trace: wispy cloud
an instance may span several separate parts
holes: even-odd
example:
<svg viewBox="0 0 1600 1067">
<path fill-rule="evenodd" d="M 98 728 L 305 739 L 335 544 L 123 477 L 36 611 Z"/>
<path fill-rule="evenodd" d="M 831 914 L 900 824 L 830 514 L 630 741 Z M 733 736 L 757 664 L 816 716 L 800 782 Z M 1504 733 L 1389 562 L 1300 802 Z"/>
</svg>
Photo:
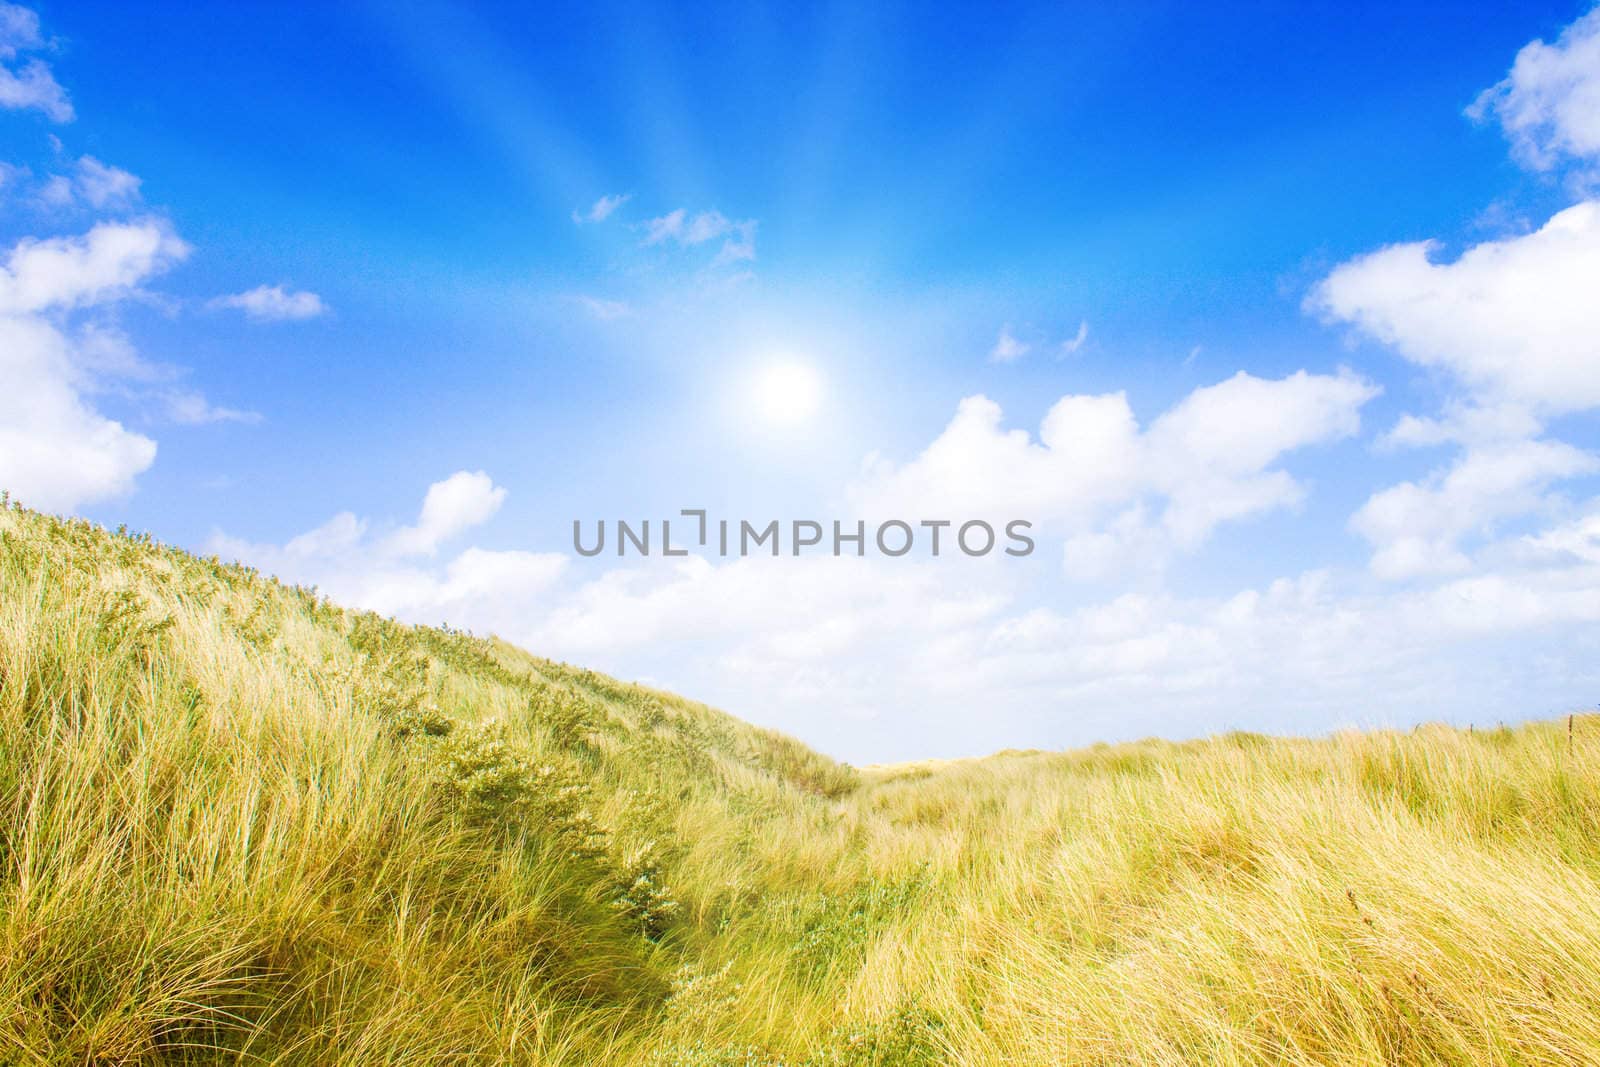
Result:
<svg viewBox="0 0 1600 1067">
<path fill-rule="evenodd" d="M 580 295 L 574 299 L 591 317 L 603 321 L 609 321 L 627 317 L 633 314 L 632 306 L 623 301 L 599 298 L 586 295 Z"/>
<path fill-rule="evenodd" d="M 1062 341 L 1060 345 L 1060 354 L 1064 356 L 1077 353 L 1087 341 L 1089 334 L 1089 325 L 1086 320 L 1082 320 L 1076 333 L 1073 337 Z"/>
<path fill-rule="evenodd" d="M 573 222 L 580 225 L 587 223 L 598 223 L 606 220 L 631 198 L 631 194 L 616 194 L 599 197 L 586 211 L 573 211 L 572 216 Z"/>
<path fill-rule="evenodd" d="M 724 240 L 711 265 L 720 266 L 735 262 L 750 261 L 756 259 L 755 238 L 758 220 L 733 221 L 717 210 L 704 211 L 691 216 L 686 209 L 679 208 L 664 215 L 647 220 L 644 224 L 645 236 L 642 244 L 648 247 L 671 241 L 680 247 L 692 247 L 719 239 Z"/>
<path fill-rule="evenodd" d="M 679 208 L 665 215 L 647 220 L 644 225 L 646 233 L 643 243 L 648 246 L 656 244 L 671 238 L 678 238 L 682 234 L 687 213 L 685 209 Z"/>
<path fill-rule="evenodd" d="M 1002 327 L 998 337 L 987 356 L 992 363 L 1012 363 L 1031 351 L 1031 345 L 1016 338 L 1011 331 L 1011 327 L 1007 325 Z"/>
<path fill-rule="evenodd" d="M 21 53 L 42 50 L 47 44 L 41 34 L 37 15 L 33 10 L 0 0 L 0 108 L 18 110 L 35 108 L 57 123 L 71 122 L 75 115 L 65 91 L 55 79 L 49 65 L 37 58 L 21 60 Z"/>
<path fill-rule="evenodd" d="M 85 155 L 77 161 L 74 186 L 79 196 L 94 208 L 109 208 L 133 203 L 139 199 L 141 179 L 126 170 L 106 164 L 92 156 Z"/>
<path fill-rule="evenodd" d="M 107 164 L 92 156 L 84 155 L 76 161 L 70 174 L 49 174 L 34 185 L 31 196 L 36 203 L 50 210 L 63 210 L 81 206 L 103 211 L 131 208 L 140 202 L 141 179 L 129 171 Z M 24 168 L 13 168 L 12 173 L 30 179 L 32 173 Z"/>
<path fill-rule="evenodd" d="M 174 423 L 191 426 L 230 423 L 257 424 L 263 417 L 257 412 L 213 405 L 200 393 L 192 391 L 172 391 L 163 395 L 162 399 L 167 417 Z"/>
<path fill-rule="evenodd" d="M 209 303 L 212 307 L 242 310 L 250 319 L 260 321 L 303 321 L 323 315 L 329 309 L 317 293 L 301 290 L 291 290 L 280 284 L 273 286 L 262 285 L 244 292 L 216 298 Z"/>
</svg>

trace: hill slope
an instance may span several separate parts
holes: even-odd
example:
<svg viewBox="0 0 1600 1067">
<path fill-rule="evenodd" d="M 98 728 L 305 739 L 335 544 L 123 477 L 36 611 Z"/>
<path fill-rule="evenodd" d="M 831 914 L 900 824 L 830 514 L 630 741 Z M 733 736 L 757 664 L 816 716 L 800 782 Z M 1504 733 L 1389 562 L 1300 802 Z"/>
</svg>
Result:
<svg viewBox="0 0 1600 1067">
<path fill-rule="evenodd" d="M 533 657 L 500 642 L 353 613 L 244 569 L 12 507 L 0 511 L 0 1063 L 399 1063 L 904 1064 L 927 1063 L 1559 1063 L 1600 1060 L 1600 723 L 1588 719 L 1471 734 L 1439 727 L 1299 742 L 1242 735 L 853 771 L 782 737 L 683 699 Z"/>
</svg>

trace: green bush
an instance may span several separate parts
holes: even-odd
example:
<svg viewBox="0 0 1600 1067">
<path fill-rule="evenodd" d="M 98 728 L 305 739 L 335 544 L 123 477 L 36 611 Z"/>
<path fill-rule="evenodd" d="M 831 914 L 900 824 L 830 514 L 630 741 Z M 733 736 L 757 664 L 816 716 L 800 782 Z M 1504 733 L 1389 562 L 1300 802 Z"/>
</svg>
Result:
<svg viewBox="0 0 1600 1067">
<path fill-rule="evenodd" d="M 469 823 L 511 834 L 528 832 L 552 838 L 574 856 L 591 860 L 605 855 L 608 839 L 591 814 L 589 786 L 568 777 L 551 764 L 536 763 L 505 736 L 503 727 L 493 720 L 456 729 L 435 741 L 431 759 L 433 780 Z"/>
<path fill-rule="evenodd" d="M 651 857 L 648 846 L 634 854 L 621 867 L 617 887 L 617 894 L 612 901 L 612 906 L 637 924 L 642 934 L 648 940 L 656 942 L 665 931 L 672 918 L 680 909 L 680 904 L 672 898 L 670 891 L 663 881 L 660 868 Z"/>
<path fill-rule="evenodd" d="M 885 1017 L 863 1024 L 849 1024 L 837 1027 L 830 1033 L 828 1041 L 806 1061 L 806 1067 L 921 1067 L 945 1062 L 939 1038 L 943 1026 L 938 1016 L 912 1003 Z"/>
</svg>

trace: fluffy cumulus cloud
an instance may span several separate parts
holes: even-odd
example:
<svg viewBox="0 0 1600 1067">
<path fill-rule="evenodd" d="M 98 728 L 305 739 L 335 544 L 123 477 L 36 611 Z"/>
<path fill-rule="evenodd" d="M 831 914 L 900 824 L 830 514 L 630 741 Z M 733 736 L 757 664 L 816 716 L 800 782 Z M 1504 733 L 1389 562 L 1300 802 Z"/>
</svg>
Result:
<svg viewBox="0 0 1600 1067">
<path fill-rule="evenodd" d="M 303 290 L 293 290 L 281 284 L 272 286 L 262 285 L 243 292 L 216 298 L 210 302 L 213 307 L 240 310 L 249 318 L 256 321 L 302 321 L 318 317 L 327 312 L 327 306 L 318 294 Z"/>
<path fill-rule="evenodd" d="M 1371 569 L 1383 578 L 1397 579 L 1429 574 L 1458 573 L 1470 570 L 1471 562 L 1459 546 L 1467 535 L 1492 533 L 1497 523 L 1544 509 L 1550 504 L 1549 491 L 1552 483 L 1600 470 L 1600 458 L 1561 442 L 1515 438 L 1471 447 L 1452 466 L 1436 471 L 1421 483 L 1407 481 L 1375 493 L 1352 518 L 1352 527 L 1375 546 Z"/>
<path fill-rule="evenodd" d="M 75 362 L 74 345 L 65 333 L 40 318 L 0 315 L 0 418 L 0 487 L 29 505 L 48 510 L 70 510 L 84 502 L 128 492 L 135 477 L 154 462 L 156 443 L 95 412 L 83 394 L 84 377 Z"/>
<path fill-rule="evenodd" d="M 1384 438 L 1389 446 L 1457 445 L 1456 456 L 1420 481 L 1407 481 L 1376 492 L 1352 519 L 1352 528 L 1373 545 L 1372 571 L 1393 580 L 1466 571 L 1472 565 L 1466 542 L 1491 536 L 1499 524 L 1561 507 L 1553 488 L 1563 481 L 1597 471 L 1596 456 L 1543 436 L 1550 418 L 1600 409 L 1600 302 L 1593 297 L 1594 279 L 1600 276 L 1600 201 L 1584 201 L 1560 212 L 1534 233 L 1476 244 L 1452 262 L 1435 262 L 1431 243 L 1400 244 L 1363 255 L 1336 268 L 1310 295 L 1307 307 L 1330 321 L 1348 323 L 1411 362 L 1436 372 L 1447 397 L 1443 415 L 1406 415 Z"/>
<path fill-rule="evenodd" d="M 1499 121 L 1519 161 L 1536 170 L 1549 171 L 1570 160 L 1591 169 L 1600 161 L 1600 8 L 1595 9 L 1566 28 L 1554 45 L 1537 39 L 1520 50 L 1506 79 L 1481 93 L 1468 112 L 1474 119 Z"/>
<path fill-rule="evenodd" d="M 65 91 L 56 80 L 48 64 L 35 56 L 26 55 L 46 49 L 47 43 L 41 32 L 38 16 L 33 10 L 0 0 L 0 108 L 38 110 L 54 122 L 63 123 L 73 120 L 74 112 Z"/>
<path fill-rule="evenodd" d="M 1305 489 L 1278 463 L 1292 451 L 1349 437 L 1358 430 L 1360 408 L 1377 393 L 1376 387 L 1349 373 L 1318 375 L 1304 372 L 1270 381 L 1242 373 L 1215 385 L 1198 389 L 1141 429 L 1124 393 L 1063 396 L 1045 415 L 1036 441 L 1026 430 L 1004 428 L 1000 406 L 981 395 L 965 399 L 944 431 L 918 457 L 899 465 L 873 456 L 850 496 L 868 515 L 981 516 L 1000 522 L 1023 517 L 1067 538 L 1068 572 L 1087 578 L 1128 557 L 1156 563 L 1172 551 L 1196 548 L 1218 524 L 1298 504 Z"/>
<path fill-rule="evenodd" d="M 83 503 L 128 492 L 136 475 L 150 466 L 156 453 L 155 442 L 96 412 L 88 397 L 98 381 L 107 377 L 136 378 L 152 376 L 152 367 L 139 361 L 120 336 L 89 328 L 70 334 L 60 321 L 66 312 L 125 299 L 143 282 L 184 258 L 189 248 L 159 221 L 144 220 L 126 223 L 102 223 L 81 236 L 41 240 L 25 239 L 12 248 L 0 269 L 0 378 L 7 386 L 0 394 L 0 485 L 31 506 L 70 511 Z"/>
<path fill-rule="evenodd" d="M 386 542 L 386 551 L 398 556 L 434 555 L 442 544 L 487 521 L 499 510 L 506 496 L 506 489 L 496 486 L 486 473 L 462 471 L 432 485 L 426 495 L 416 523 L 396 531 Z"/>
<path fill-rule="evenodd" d="M 1594 299 L 1595 279 L 1600 277 L 1600 201 L 1585 201 L 1559 212 L 1535 233 L 1477 244 L 1452 262 L 1435 262 L 1433 243 L 1397 244 L 1359 257 L 1338 267 L 1314 289 L 1307 306 L 1330 320 L 1349 322 L 1414 363 L 1443 371 L 1487 404 L 1520 404 L 1551 415 L 1600 407 L 1600 300 Z"/>
<path fill-rule="evenodd" d="M 30 314 L 52 309 L 72 309 L 123 298 L 142 282 L 185 258 L 190 248 L 159 220 L 147 219 L 132 222 L 96 224 L 86 235 L 43 239 L 24 238 L 11 249 L 0 268 L 0 315 Z"/>
<path fill-rule="evenodd" d="M 425 623 L 450 622 L 508 634 L 515 633 L 538 603 L 539 596 L 563 574 L 569 562 L 563 554 L 466 548 L 438 564 L 432 561 L 442 546 L 487 521 L 500 507 L 507 493 L 482 472 L 461 471 L 429 486 L 416 523 L 383 529 L 347 511 L 279 546 L 251 543 L 219 531 L 212 536 L 207 549 L 224 556 L 239 559 L 291 580 L 314 585 L 345 603 Z"/>
</svg>

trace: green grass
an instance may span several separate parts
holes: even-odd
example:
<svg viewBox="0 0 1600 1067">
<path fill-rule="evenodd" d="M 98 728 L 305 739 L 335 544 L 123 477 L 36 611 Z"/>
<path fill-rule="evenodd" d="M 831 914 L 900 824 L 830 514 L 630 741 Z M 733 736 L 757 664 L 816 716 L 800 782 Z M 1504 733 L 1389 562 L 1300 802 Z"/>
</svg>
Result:
<svg viewBox="0 0 1600 1067">
<path fill-rule="evenodd" d="M 487 1063 L 686 1065 L 1600 1063 L 1600 719 L 1470 733 L 1439 727 L 1293 741 L 1241 735 L 856 770 L 694 702 L 535 657 L 500 642 L 358 614 L 240 567 L 12 507 L 0 510 L 0 1064 Z"/>
</svg>

